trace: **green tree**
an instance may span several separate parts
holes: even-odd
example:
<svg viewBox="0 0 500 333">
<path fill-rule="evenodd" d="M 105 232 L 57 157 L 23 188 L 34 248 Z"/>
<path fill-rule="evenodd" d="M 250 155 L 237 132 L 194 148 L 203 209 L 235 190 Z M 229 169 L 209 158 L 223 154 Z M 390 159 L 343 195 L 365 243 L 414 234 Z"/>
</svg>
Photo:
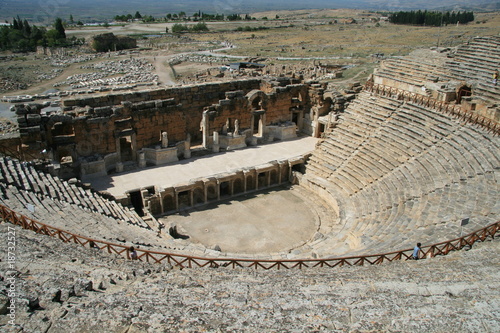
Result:
<svg viewBox="0 0 500 333">
<path fill-rule="evenodd" d="M 12 28 L 16 30 L 19 30 L 19 25 L 16 19 L 17 18 L 13 18 Z"/>
<path fill-rule="evenodd" d="M 57 33 L 57 39 L 63 40 L 61 39 L 66 39 L 65 29 L 64 28 L 63 23 L 61 18 L 56 18 L 56 20 L 54 26 L 55 29 Z"/>
<path fill-rule="evenodd" d="M 27 20 L 25 19 L 23 23 L 22 30 L 23 34 L 26 38 L 30 38 L 31 36 L 31 28 Z"/>
<path fill-rule="evenodd" d="M 62 39 L 61 39 L 58 31 L 54 29 L 51 29 L 50 31 L 49 29 L 45 35 L 46 42 L 46 46 L 53 47 L 62 46 Z"/>
<path fill-rule="evenodd" d="M 194 32 L 209 31 L 209 30 L 206 24 L 201 22 L 200 22 L 190 28 L 190 30 Z"/>
<path fill-rule="evenodd" d="M 141 19 L 142 17 L 142 15 L 138 12 L 140 11 L 136 11 L 135 15 L 134 16 L 135 19 Z"/>
<path fill-rule="evenodd" d="M 69 20 L 70 24 L 74 24 L 74 19 L 72 14 L 70 14 Z"/>
<path fill-rule="evenodd" d="M 172 27 L 172 32 L 175 33 L 179 33 L 185 31 L 189 30 L 188 29 L 186 25 L 184 25 L 176 23 Z"/>
<path fill-rule="evenodd" d="M 233 21 L 240 20 L 242 19 L 240 15 L 236 14 L 230 14 L 232 15 L 228 15 L 227 18 L 229 21 Z"/>
</svg>

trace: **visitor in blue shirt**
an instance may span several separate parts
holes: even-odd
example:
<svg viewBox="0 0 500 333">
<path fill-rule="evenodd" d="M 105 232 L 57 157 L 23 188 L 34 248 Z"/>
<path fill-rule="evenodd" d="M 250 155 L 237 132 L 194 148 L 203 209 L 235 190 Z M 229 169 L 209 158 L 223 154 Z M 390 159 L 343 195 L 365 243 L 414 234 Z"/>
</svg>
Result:
<svg viewBox="0 0 500 333">
<path fill-rule="evenodd" d="M 417 244 L 414 248 L 413 252 L 412 257 L 414 260 L 418 260 L 419 258 L 419 257 L 421 250 L 421 243 L 417 243 Z"/>
</svg>

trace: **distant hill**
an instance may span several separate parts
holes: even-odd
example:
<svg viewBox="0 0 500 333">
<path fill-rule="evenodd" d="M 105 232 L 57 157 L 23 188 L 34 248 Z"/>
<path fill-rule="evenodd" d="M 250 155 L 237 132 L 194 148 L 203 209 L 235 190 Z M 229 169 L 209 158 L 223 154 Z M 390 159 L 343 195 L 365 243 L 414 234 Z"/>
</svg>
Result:
<svg viewBox="0 0 500 333">
<path fill-rule="evenodd" d="M 116 15 L 139 12 L 143 14 L 152 15 L 156 17 L 164 16 L 168 13 L 177 13 L 184 10 L 189 16 L 199 10 L 209 13 L 253 13 L 261 11 L 332 8 L 345 8 L 364 9 L 384 11 L 415 10 L 419 9 L 440 10 L 449 10 L 500 11 L 500 2 L 496 0 L 364 0 L 312 0 L 308 1 L 298 0 L 254 0 L 250 1 L 236 0 L 150 0 L 146 1 L 132 0 L 56 0 L 44 2 L 37 0 L 0 0 L 0 21 L 9 20 L 14 16 L 18 15 L 35 23 L 50 22 L 57 16 L 67 20 L 70 14 L 77 20 L 109 20 Z"/>
</svg>

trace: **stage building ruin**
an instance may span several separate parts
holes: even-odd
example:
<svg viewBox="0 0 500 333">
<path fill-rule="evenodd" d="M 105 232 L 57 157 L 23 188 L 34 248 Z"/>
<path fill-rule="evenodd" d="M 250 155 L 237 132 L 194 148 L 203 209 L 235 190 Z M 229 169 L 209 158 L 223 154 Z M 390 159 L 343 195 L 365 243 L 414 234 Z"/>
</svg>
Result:
<svg viewBox="0 0 500 333">
<path fill-rule="evenodd" d="M 268 142 L 293 138 L 299 133 L 319 137 L 321 129 L 318 119 L 328 113 L 333 101 L 323 97 L 326 84 L 294 82 L 290 79 L 278 81 L 268 81 L 255 79 L 223 83 L 219 83 L 90 97 L 73 97 L 64 99 L 62 103 L 63 112 L 44 113 L 39 105 L 18 105 L 16 111 L 19 116 L 21 143 L 33 153 L 46 150 L 57 168 L 64 165 L 68 172 L 77 176 L 95 174 L 104 174 L 113 170 L 119 172 L 129 168 L 159 165 L 190 157 L 191 146 L 201 146 L 206 149 L 215 151 L 236 149 Z"/>
</svg>

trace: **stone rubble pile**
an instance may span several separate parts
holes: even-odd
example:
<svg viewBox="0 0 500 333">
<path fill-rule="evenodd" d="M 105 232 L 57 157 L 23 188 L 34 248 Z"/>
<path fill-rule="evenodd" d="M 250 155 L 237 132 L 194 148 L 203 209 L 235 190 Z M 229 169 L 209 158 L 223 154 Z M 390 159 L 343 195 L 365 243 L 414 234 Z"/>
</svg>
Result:
<svg viewBox="0 0 500 333">
<path fill-rule="evenodd" d="M 90 61 L 97 58 L 101 56 L 102 55 L 96 54 L 79 54 L 81 55 L 61 56 L 55 56 L 45 59 L 51 61 L 51 65 L 54 67 L 66 67 L 74 63 L 80 63 Z"/>
<path fill-rule="evenodd" d="M 19 128 L 17 124 L 8 119 L 2 118 L 0 118 L 0 131 L 1 135 L 9 134 L 13 133 L 17 133 L 19 130 Z"/>
<path fill-rule="evenodd" d="M 153 74 L 154 66 L 144 59 L 131 58 L 117 61 L 108 61 L 87 65 L 81 66 L 82 69 L 93 69 L 98 70 L 95 72 L 71 75 L 65 80 L 53 85 L 56 87 L 63 85 L 70 85 L 72 89 L 76 89 L 88 87 L 110 86 L 121 85 L 131 85 L 141 83 L 149 83 L 153 84 L 158 81 L 158 76 Z"/>
<path fill-rule="evenodd" d="M 208 63 L 221 63 L 226 62 L 229 60 L 226 58 L 218 58 L 208 55 L 185 54 L 177 56 L 176 56 L 172 58 L 169 62 L 171 65 L 175 65 L 179 64 L 183 62 L 187 62 Z"/>
<path fill-rule="evenodd" d="M 63 71 L 64 70 L 57 68 L 59 69 L 53 69 L 48 73 L 41 72 L 36 70 L 34 74 L 38 74 L 37 76 L 37 80 L 39 81 L 50 80 L 60 75 Z"/>
<path fill-rule="evenodd" d="M 0 92 L 4 92 L 16 90 L 22 90 L 28 88 L 27 84 L 18 82 L 15 81 L 7 78 L 0 78 Z"/>
</svg>

